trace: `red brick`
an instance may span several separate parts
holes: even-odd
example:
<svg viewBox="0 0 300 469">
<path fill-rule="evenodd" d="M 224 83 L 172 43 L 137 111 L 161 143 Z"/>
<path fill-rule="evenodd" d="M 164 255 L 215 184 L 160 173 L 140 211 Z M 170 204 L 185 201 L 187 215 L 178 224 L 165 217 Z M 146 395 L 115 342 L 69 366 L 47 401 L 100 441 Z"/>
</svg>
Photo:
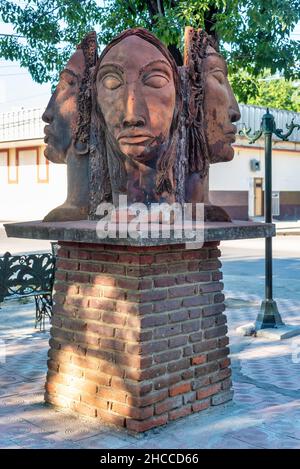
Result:
<svg viewBox="0 0 300 469">
<path fill-rule="evenodd" d="M 190 391 L 191 389 L 191 383 L 181 383 L 181 384 L 174 386 L 169 389 L 169 393 L 171 397 L 173 397 L 177 395 L 186 393 Z"/>
<path fill-rule="evenodd" d="M 214 361 L 227 356 L 230 352 L 228 347 L 226 347 L 224 348 L 218 349 L 214 351 L 207 353 L 207 361 Z"/>
<path fill-rule="evenodd" d="M 199 355 L 199 356 L 191 358 L 191 365 L 199 365 L 205 363 L 207 360 L 207 356 L 205 355 Z"/>
<path fill-rule="evenodd" d="M 88 285 L 81 285 L 79 288 L 79 294 L 83 296 L 90 296 L 97 297 L 101 296 L 101 289 L 99 288 Z M 70 292 L 67 293 L 70 294 Z"/>
<path fill-rule="evenodd" d="M 163 414 L 175 408 L 177 408 L 181 407 L 182 403 L 182 396 L 178 396 L 171 398 L 169 398 L 163 401 L 156 404 L 155 403 L 154 411 L 156 415 Z"/>
<path fill-rule="evenodd" d="M 125 347 L 125 343 L 124 342 L 113 339 L 101 338 L 100 341 L 100 347 L 104 349 L 110 349 L 120 351 L 124 351 Z"/>
<path fill-rule="evenodd" d="M 80 309 L 76 309 L 76 317 L 81 319 L 88 320 L 88 319 L 95 320 L 99 320 L 101 317 L 101 311 L 100 311 L 96 309 L 86 308 L 87 309 L 82 309 L 78 308 Z"/>
<path fill-rule="evenodd" d="M 121 427 L 125 427 L 126 423 L 126 419 L 122 416 L 115 414 L 112 413 L 103 409 L 97 409 L 97 417 L 99 417 L 101 421 L 103 420 L 117 426 Z"/>
<path fill-rule="evenodd" d="M 229 344 L 229 339 L 226 335 L 225 337 L 219 338 L 218 341 L 218 345 L 219 347 L 223 347 Z"/>
<path fill-rule="evenodd" d="M 116 282 L 116 281 L 114 278 L 102 275 L 91 275 L 90 279 L 90 283 L 95 285 L 108 286 L 115 286 Z"/>
<path fill-rule="evenodd" d="M 206 259 L 207 257 L 207 251 L 203 249 L 199 249 L 201 250 L 188 250 L 182 253 L 182 256 L 184 260 L 189 260 Z"/>
<path fill-rule="evenodd" d="M 190 361 L 189 358 L 184 358 L 180 360 L 178 360 L 175 362 L 169 363 L 167 369 L 168 367 L 168 372 L 172 373 L 173 372 L 184 369 L 188 369 L 190 365 Z"/>
<path fill-rule="evenodd" d="M 92 370 L 88 369 L 84 369 L 83 371 L 85 379 L 93 382 L 97 384 L 97 386 L 109 386 L 111 381 L 111 376 L 104 373 L 101 373 L 99 370 L 97 371 Z"/>
<path fill-rule="evenodd" d="M 224 359 L 220 361 L 219 360 L 219 365 L 220 369 L 223 369 L 228 367 L 228 365 L 229 367 L 231 362 L 229 358 L 226 358 Z"/>
<path fill-rule="evenodd" d="M 217 384 L 211 385 L 203 389 L 198 390 L 197 393 L 197 399 L 200 400 L 204 399 L 213 395 L 217 393 L 221 390 L 221 384 L 219 383 L 215 383 Z"/>
<path fill-rule="evenodd" d="M 158 378 L 154 381 L 154 385 L 155 389 L 162 389 L 166 387 L 168 388 L 174 384 L 179 382 L 182 380 L 181 373 L 172 373 L 174 374 L 170 374 L 165 377 L 160 377 Z"/>
<path fill-rule="evenodd" d="M 119 257 L 117 253 L 107 252 L 99 251 L 101 252 L 92 252 L 91 255 L 91 259 L 95 261 L 114 262 L 118 261 L 118 257 Z"/>
<path fill-rule="evenodd" d="M 74 259 L 89 260 L 91 257 L 91 252 L 89 251 L 84 251 L 80 249 L 76 249 L 78 250 L 70 250 L 70 255 L 68 256 L 72 259 Z M 59 255 L 60 257 L 60 252 Z"/>
<path fill-rule="evenodd" d="M 168 342 L 168 346 L 169 348 L 173 348 L 183 346 L 187 344 L 188 338 L 187 336 L 179 335 L 180 336 L 172 337 L 170 338 Z"/>
<path fill-rule="evenodd" d="M 183 303 L 182 301 L 183 307 L 190 307 L 202 305 L 208 305 L 211 301 L 209 295 L 200 295 L 198 294 L 193 297 L 183 298 Z"/>
<path fill-rule="evenodd" d="M 167 287 L 175 285 L 175 278 L 170 276 L 171 277 L 163 277 L 154 279 L 154 286 L 157 287 Z"/>
<path fill-rule="evenodd" d="M 116 338 L 123 339 L 127 341 L 140 342 L 146 341 L 151 339 L 152 337 L 152 331 L 147 331 L 128 329 L 123 328 L 121 329 L 116 329 L 116 330 L 115 334 Z"/>
<path fill-rule="evenodd" d="M 231 389 L 232 385 L 232 381 L 229 377 L 228 379 L 226 379 L 221 382 L 222 388 L 222 390 L 226 390 Z"/>
<path fill-rule="evenodd" d="M 90 278 L 89 273 L 83 272 L 78 272 L 72 271 L 67 273 L 67 279 L 69 282 L 88 283 Z"/>
<path fill-rule="evenodd" d="M 126 427 L 130 430 L 132 430 L 138 432 L 143 432 L 155 427 L 167 424 L 168 419 L 168 415 L 167 414 L 163 414 L 163 415 L 156 416 L 146 420 L 142 421 L 131 419 L 126 419 Z"/>
<path fill-rule="evenodd" d="M 159 327 L 154 330 L 154 338 L 158 339 L 161 338 L 168 337 L 170 336 L 179 334 L 181 330 L 181 325 L 179 324 L 173 324 L 175 325 L 171 325 Z"/>
<path fill-rule="evenodd" d="M 165 300 L 167 297 L 167 290 L 163 290 L 153 289 L 154 290 L 129 291 L 127 295 L 127 299 L 130 301 L 148 302 L 161 300 Z"/>
<path fill-rule="evenodd" d="M 174 299 L 172 300 L 168 300 L 160 301 L 160 302 L 153 305 L 153 311 L 156 313 L 163 312 L 167 311 L 167 312 L 178 309 L 181 307 L 182 299 Z"/>
<path fill-rule="evenodd" d="M 131 369 L 128 368 L 126 371 L 126 376 L 129 380 L 130 379 L 141 381 L 146 380 L 151 380 L 166 373 L 166 366 L 160 365 L 143 370 Z"/>
<path fill-rule="evenodd" d="M 61 247 L 60 245 L 58 248 L 57 254 L 59 258 L 69 258 L 69 253 L 70 255 L 69 249 Z"/>
<path fill-rule="evenodd" d="M 218 293 L 214 295 L 214 303 L 223 303 L 225 301 L 225 297 L 223 293 Z"/>
<path fill-rule="evenodd" d="M 212 282 L 214 283 L 203 284 L 199 285 L 199 292 L 202 293 L 206 293 L 217 292 L 222 290 L 224 286 L 222 283 L 218 282 Z"/>
<path fill-rule="evenodd" d="M 180 309 L 182 310 L 175 311 L 169 314 L 169 321 L 172 322 L 184 321 L 189 318 L 189 315 L 187 310 L 185 309 Z"/>
<path fill-rule="evenodd" d="M 102 289 L 103 297 L 111 299 L 124 300 L 126 299 L 126 293 L 124 290 L 113 287 L 103 287 Z"/>
<path fill-rule="evenodd" d="M 219 271 L 215 272 L 213 272 L 212 275 L 212 280 L 215 281 L 221 280 L 223 277 L 223 273 Z"/>
<path fill-rule="evenodd" d="M 75 271 L 79 269 L 79 263 L 75 261 L 71 260 L 63 259 L 58 258 L 57 262 L 56 263 L 56 268 L 58 269 L 71 271 Z"/>
<path fill-rule="evenodd" d="M 218 369 L 218 365 L 216 363 L 212 363 L 209 365 L 203 365 L 197 366 L 194 370 L 194 374 L 195 378 L 202 377 L 210 373 L 212 373 Z"/>
<path fill-rule="evenodd" d="M 186 286 L 171 287 L 168 289 L 169 295 L 170 298 L 174 298 L 178 297 L 182 298 L 183 297 L 187 297 L 191 295 L 195 295 L 197 292 L 197 287 L 192 285 L 184 285 Z"/>
<path fill-rule="evenodd" d="M 58 281 L 65 281 L 67 276 L 67 273 L 64 271 L 57 270 L 55 273 L 55 280 Z"/>
<path fill-rule="evenodd" d="M 205 330 L 204 333 L 204 337 L 207 339 L 209 339 L 218 337 L 223 336 L 227 333 L 228 329 L 227 326 L 222 326 L 224 325 L 213 328 Z"/>
<path fill-rule="evenodd" d="M 206 400 L 199 401 L 192 404 L 192 411 L 194 412 L 198 412 L 206 409 L 210 407 L 210 399 L 204 399 Z"/>
<path fill-rule="evenodd" d="M 181 350 L 177 350 L 179 349 L 175 350 L 169 350 L 160 354 L 156 355 L 154 355 L 154 362 L 157 363 L 163 363 L 175 360 L 178 360 L 181 356 Z"/>
<path fill-rule="evenodd" d="M 182 259 L 182 253 L 180 252 L 169 252 L 165 254 L 157 254 L 155 259 L 157 264 L 168 264 L 175 261 L 181 261 Z"/>
<path fill-rule="evenodd" d="M 159 402 L 163 401 L 168 398 L 168 391 L 167 389 L 163 389 L 156 392 L 151 392 L 153 393 L 143 396 L 137 397 L 129 395 L 127 396 L 127 400 L 129 404 L 134 406 L 143 407 L 155 404 Z"/>
<path fill-rule="evenodd" d="M 214 305 L 206 306 L 203 308 L 203 317 L 206 317 L 214 315 L 221 314 L 225 309 L 225 305 L 223 304 L 218 304 Z"/>
<path fill-rule="evenodd" d="M 113 311 L 115 308 L 115 304 L 113 301 L 103 298 L 95 299 L 97 298 L 91 298 L 89 301 L 89 307 L 106 311 Z"/>
<path fill-rule="evenodd" d="M 114 312 L 108 311 L 104 311 L 101 316 L 101 320 L 106 323 L 109 324 L 124 325 L 126 321 L 126 316 L 118 314 Z"/>
<path fill-rule="evenodd" d="M 216 373 L 215 373 L 210 377 L 210 381 L 211 383 L 215 383 L 219 381 L 223 380 L 231 376 L 231 370 L 230 368 L 226 368 L 221 370 L 220 370 Z"/>
<path fill-rule="evenodd" d="M 192 321 L 188 321 L 183 323 L 182 326 L 182 332 L 184 333 L 188 333 L 192 332 L 197 331 L 200 329 L 200 322 L 199 320 L 196 320 Z"/>
<path fill-rule="evenodd" d="M 153 416 L 154 410 L 153 406 L 144 407 L 142 408 L 138 408 L 130 406 L 116 402 L 112 402 L 112 411 L 125 417 L 131 417 L 138 420 L 143 420 Z"/>
<path fill-rule="evenodd" d="M 172 410 L 169 413 L 169 420 L 174 420 L 188 415 L 191 414 L 192 410 L 191 405 L 187 405 L 187 406 Z"/>
<path fill-rule="evenodd" d="M 211 273 L 205 272 L 193 272 L 195 273 L 190 273 L 186 274 L 186 281 L 190 283 L 205 282 L 209 282 L 211 279 Z"/>
<path fill-rule="evenodd" d="M 200 343 L 195 343 L 193 346 L 194 353 L 198 353 L 207 352 L 205 351 L 216 349 L 217 347 L 218 342 L 217 339 L 210 339 L 212 340 L 207 340 Z"/>
</svg>

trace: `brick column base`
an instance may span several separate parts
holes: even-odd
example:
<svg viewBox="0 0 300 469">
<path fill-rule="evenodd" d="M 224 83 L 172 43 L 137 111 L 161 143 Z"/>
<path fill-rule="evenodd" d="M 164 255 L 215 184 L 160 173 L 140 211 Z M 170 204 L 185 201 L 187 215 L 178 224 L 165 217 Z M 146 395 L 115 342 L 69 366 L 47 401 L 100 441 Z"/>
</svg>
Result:
<svg viewBox="0 0 300 469">
<path fill-rule="evenodd" d="M 199 250 L 187 250 L 183 245 L 148 247 L 113 246 L 67 242 L 60 242 L 55 283 L 54 310 L 52 323 L 45 400 L 55 405 L 70 408 L 82 414 L 95 417 L 137 432 L 142 432 L 170 421 L 227 401 L 232 398 L 230 365 L 224 300 L 222 289 L 218 243 L 207 243 Z"/>
</svg>

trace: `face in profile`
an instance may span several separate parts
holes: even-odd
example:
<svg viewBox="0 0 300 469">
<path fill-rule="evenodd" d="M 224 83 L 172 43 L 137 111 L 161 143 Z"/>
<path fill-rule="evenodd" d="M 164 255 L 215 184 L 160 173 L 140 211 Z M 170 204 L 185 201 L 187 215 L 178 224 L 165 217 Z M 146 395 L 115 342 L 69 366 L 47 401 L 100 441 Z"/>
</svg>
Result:
<svg viewBox="0 0 300 469">
<path fill-rule="evenodd" d="M 60 80 L 54 92 L 42 117 L 43 121 L 47 123 L 44 129 L 45 135 L 44 140 L 46 144 L 45 155 L 51 162 L 60 163 L 66 162 L 66 156 L 69 148 L 75 135 L 78 115 L 78 109 L 77 102 L 79 91 L 81 81 L 83 77 L 85 66 L 84 55 L 82 50 L 78 49 L 73 55 L 60 75 Z"/>
<path fill-rule="evenodd" d="M 236 127 L 233 123 L 240 119 L 240 113 L 238 104 L 235 98 L 227 77 L 227 66 L 223 57 L 219 54 L 209 45 L 207 49 L 207 55 L 203 62 L 205 81 L 204 108 L 205 123 L 206 135 L 211 163 L 232 160 L 234 153 L 232 146 L 235 140 Z"/>
<path fill-rule="evenodd" d="M 176 95 L 173 74 L 171 66 L 167 59 L 155 46 L 139 37 L 134 35 L 123 39 L 109 50 L 100 63 L 96 79 L 97 102 L 102 112 L 108 132 L 113 143 L 119 151 L 131 159 L 141 162 L 146 161 L 151 149 L 167 140 L 169 135 L 175 108 Z"/>
</svg>

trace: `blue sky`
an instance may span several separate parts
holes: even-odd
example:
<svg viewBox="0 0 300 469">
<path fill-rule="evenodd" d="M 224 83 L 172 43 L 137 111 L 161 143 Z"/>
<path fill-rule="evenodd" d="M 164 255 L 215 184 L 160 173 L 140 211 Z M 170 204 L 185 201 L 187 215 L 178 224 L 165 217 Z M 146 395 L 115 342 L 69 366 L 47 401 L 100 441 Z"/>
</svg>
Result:
<svg viewBox="0 0 300 469">
<path fill-rule="evenodd" d="M 0 113 L 5 112 L 9 112 L 23 108 L 30 109 L 34 108 L 45 107 L 51 95 L 51 84 L 46 84 L 40 85 L 34 82 L 26 69 L 20 67 L 17 62 L 11 62 L 0 59 Z M 13 29 L 8 25 L 0 22 L 0 33 L 13 33 Z M 293 39 L 300 39 L 300 21 L 291 36 Z"/>
</svg>

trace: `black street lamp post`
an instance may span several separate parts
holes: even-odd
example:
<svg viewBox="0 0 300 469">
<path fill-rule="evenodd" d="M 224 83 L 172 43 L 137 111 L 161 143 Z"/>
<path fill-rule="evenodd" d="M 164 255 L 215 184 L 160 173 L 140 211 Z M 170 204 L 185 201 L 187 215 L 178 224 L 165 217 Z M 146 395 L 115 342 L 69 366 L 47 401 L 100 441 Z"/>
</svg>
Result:
<svg viewBox="0 0 300 469">
<path fill-rule="evenodd" d="M 292 120 L 291 124 L 286 126 L 288 131 L 284 134 L 282 129 L 276 129 L 275 121 L 273 116 L 267 108 L 267 112 L 263 115 L 260 130 L 251 135 L 251 129 L 243 129 L 238 133 L 242 136 L 246 136 L 249 140 L 250 144 L 256 142 L 263 134 L 265 142 L 265 195 L 264 199 L 265 217 L 265 223 L 272 223 L 272 133 L 282 140 L 287 141 L 289 137 L 295 128 L 300 129 L 300 125 L 296 124 Z M 276 302 L 273 298 L 273 284 L 272 261 L 272 237 L 265 238 L 265 298 L 262 302 L 260 310 L 255 323 L 255 330 L 270 328 L 274 328 L 285 325 L 284 324 L 278 310 Z"/>
</svg>

